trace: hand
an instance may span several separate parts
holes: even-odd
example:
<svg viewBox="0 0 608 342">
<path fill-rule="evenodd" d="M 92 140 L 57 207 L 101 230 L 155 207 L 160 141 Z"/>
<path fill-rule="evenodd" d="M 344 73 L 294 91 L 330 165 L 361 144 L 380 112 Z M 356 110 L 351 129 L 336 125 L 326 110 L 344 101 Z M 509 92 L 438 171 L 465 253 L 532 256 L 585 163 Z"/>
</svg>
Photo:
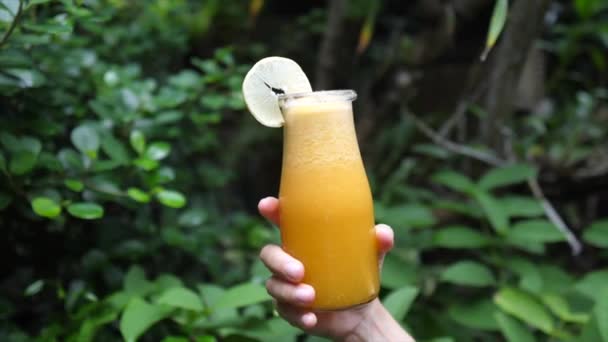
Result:
<svg viewBox="0 0 608 342">
<path fill-rule="evenodd" d="M 274 297 L 277 302 L 277 310 L 281 316 L 291 324 L 311 334 L 326 336 L 336 340 L 360 341 L 414 341 L 401 328 L 384 308 L 378 299 L 357 308 L 328 312 L 314 312 L 309 309 L 315 297 L 314 287 L 301 283 L 305 272 L 303 264 L 285 252 L 281 247 L 274 245 L 267 245 L 261 250 L 260 257 L 263 262 L 271 271 L 273 275 L 266 283 L 266 287 L 270 295 Z M 379 253 L 378 260 L 381 267 L 384 256 L 393 246 L 393 230 L 387 225 L 380 224 L 375 227 Z M 279 226 L 279 201 L 271 196 L 259 201 L 258 207 L 260 214 Z"/>
</svg>

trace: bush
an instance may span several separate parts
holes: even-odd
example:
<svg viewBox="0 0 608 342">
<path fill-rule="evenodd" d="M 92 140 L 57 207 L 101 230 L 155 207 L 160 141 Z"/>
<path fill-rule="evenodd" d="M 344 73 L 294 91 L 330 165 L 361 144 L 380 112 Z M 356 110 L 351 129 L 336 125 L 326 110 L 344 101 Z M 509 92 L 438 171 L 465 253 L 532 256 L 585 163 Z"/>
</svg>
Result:
<svg viewBox="0 0 608 342">
<path fill-rule="evenodd" d="M 19 341 L 176 341 L 319 341 L 317 337 L 304 337 L 275 314 L 262 283 L 270 274 L 257 259 L 258 250 L 267 242 L 279 243 L 278 232 L 256 216 L 254 205 L 260 197 L 276 191 L 280 161 L 280 132 L 261 128 L 248 116 L 240 93 L 241 81 L 251 62 L 270 54 L 300 55 L 305 71 L 318 54 L 309 47 L 324 33 L 325 11 L 308 4 L 291 11 L 277 2 L 165 1 L 88 1 L 8 0 L 0 2 L 0 24 L 4 29 L 0 47 L 0 208 L 4 272 L 0 285 L 0 340 Z M 569 198 L 578 185 L 593 188 L 605 173 L 602 162 L 606 132 L 606 79 L 594 71 L 607 69 L 601 57 L 606 48 L 605 9 L 599 1 L 577 1 L 563 5 L 565 13 L 543 43 L 549 55 L 548 107 L 512 117 L 508 127 L 513 136 L 512 159 L 521 161 L 493 167 L 463 159 L 460 149 L 493 155 L 492 149 L 464 140 L 458 149 L 428 143 L 428 137 L 415 130 L 418 119 L 411 115 L 380 116 L 360 139 L 374 190 L 376 219 L 395 228 L 397 245 L 384 262 L 381 298 L 391 313 L 420 340 L 445 341 L 535 340 L 608 341 L 607 269 L 602 268 L 607 256 L 608 224 L 599 208 L 581 206 L 577 198 L 605 201 L 605 194 L 586 188 Z M 390 9 L 400 4 L 358 1 L 350 3 L 345 17 L 347 33 L 354 38 L 363 22 L 353 83 L 362 89 L 356 113 L 366 113 L 364 101 L 396 101 L 376 88 L 390 88 L 385 72 L 403 76 L 410 60 L 398 60 L 403 53 L 409 54 L 414 30 L 407 24 L 394 57 L 385 57 L 394 19 Z M 584 241 L 584 253 L 573 258 L 556 212 L 574 229 L 574 237 Z M 409 113 L 410 98 L 398 93 L 397 102 L 377 110 Z M 527 183 L 539 181 L 549 193 L 531 192 Z M 482 122 L 488 113 L 472 105 L 468 111 Z M 427 121 L 447 121 L 445 113 L 432 113 Z M 358 128 L 364 133 L 370 116 L 361 115 Z M 381 74 L 377 84 L 368 84 L 367 77 Z M 345 76 L 351 67 L 345 64 L 337 72 Z M 412 22 L 424 20 L 411 14 Z"/>
</svg>

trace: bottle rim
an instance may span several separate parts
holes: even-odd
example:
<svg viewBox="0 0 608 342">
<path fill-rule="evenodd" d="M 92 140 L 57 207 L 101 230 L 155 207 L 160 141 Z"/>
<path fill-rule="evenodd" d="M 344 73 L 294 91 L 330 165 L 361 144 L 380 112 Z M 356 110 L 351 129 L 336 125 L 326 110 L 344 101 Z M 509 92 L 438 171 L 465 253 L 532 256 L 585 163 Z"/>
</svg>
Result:
<svg viewBox="0 0 608 342">
<path fill-rule="evenodd" d="M 337 90 L 329 90 L 284 94 L 280 94 L 278 97 L 280 107 L 283 108 L 290 102 L 304 99 L 308 100 L 302 102 L 307 104 L 314 103 L 348 102 L 356 101 L 357 95 L 353 89 L 339 89 Z"/>
</svg>

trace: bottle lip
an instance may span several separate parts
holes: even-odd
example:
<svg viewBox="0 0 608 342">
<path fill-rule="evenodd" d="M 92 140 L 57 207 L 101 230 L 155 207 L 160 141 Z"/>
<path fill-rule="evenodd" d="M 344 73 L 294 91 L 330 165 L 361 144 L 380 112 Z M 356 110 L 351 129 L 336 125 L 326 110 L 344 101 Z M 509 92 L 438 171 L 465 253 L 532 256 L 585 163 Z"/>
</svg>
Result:
<svg viewBox="0 0 608 342">
<path fill-rule="evenodd" d="M 319 103 L 344 102 L 353 102 L 357 97 L 356 91 L 349 89 L 341 89 L 337 90 L 329 90 L 305 92 L 278 95 L 279 105 L 282 109 L 291 102 L 300 102 L 297 100 L 302 100 L 302 104 Z"/>
</svg>

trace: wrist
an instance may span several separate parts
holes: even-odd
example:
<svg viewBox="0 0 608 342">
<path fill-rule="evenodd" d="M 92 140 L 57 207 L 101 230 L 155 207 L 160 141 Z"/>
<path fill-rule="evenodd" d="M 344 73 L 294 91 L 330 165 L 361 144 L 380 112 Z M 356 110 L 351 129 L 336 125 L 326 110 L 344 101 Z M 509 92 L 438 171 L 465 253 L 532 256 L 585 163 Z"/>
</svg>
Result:
<svg viewBox="0 0 608 342">
<path fill-rule="evenodd" d="M 354 330 L 342 339 L 343 342 L 384 341 L 391 342 L 414 342 L 414 339 L 406 333 L 404 329 L 399 325 L 378 299 L 373 300 L 362 314 L 361 320 Z"/>
</svg>

